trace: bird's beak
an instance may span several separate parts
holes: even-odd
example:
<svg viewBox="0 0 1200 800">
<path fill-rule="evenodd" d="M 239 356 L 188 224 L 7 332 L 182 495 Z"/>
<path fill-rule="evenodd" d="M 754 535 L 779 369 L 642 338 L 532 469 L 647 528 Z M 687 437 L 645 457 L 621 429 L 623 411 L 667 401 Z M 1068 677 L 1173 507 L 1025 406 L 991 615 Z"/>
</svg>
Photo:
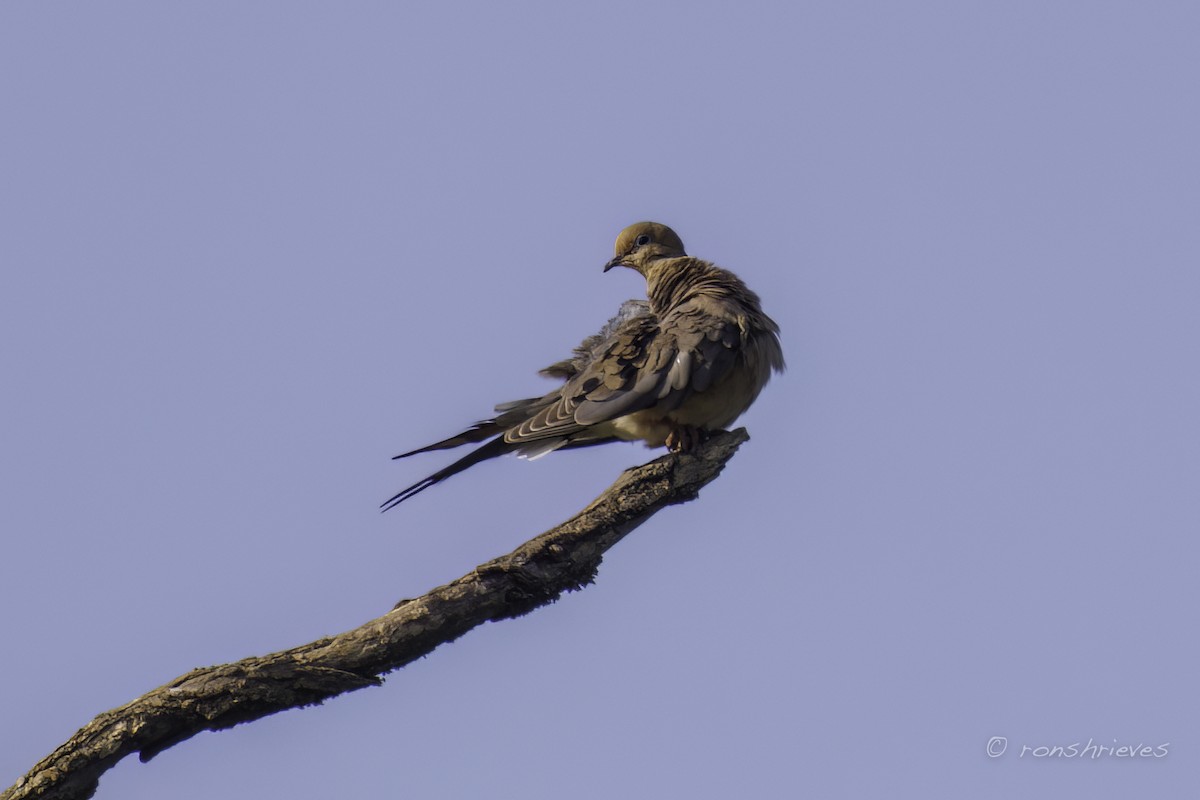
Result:
<svg viewBox="0 0 1200 800">
<path fill-rule="evenodd" d="M 614 267 L 619 266 L 624 266 L 624 255 L 618 255 L 604 265 L 603 272 L 607 272 Z"/>
</svg>

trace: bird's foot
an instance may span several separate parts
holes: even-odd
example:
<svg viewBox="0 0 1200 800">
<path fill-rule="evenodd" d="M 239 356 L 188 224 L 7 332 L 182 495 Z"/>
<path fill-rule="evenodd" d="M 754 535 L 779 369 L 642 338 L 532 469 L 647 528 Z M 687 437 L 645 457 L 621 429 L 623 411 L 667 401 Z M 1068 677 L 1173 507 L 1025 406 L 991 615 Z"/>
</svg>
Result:
<svg viewBox="0 0 1200 800">
<path fill-rule="evenodd" d="M 672 429 L 666 439 L 666 445 L 671 453 L 690 453 L 697 449 L 708 437 L 708 432 L 700 428 L 692 426 L 681 426 Z"/>
</svg>

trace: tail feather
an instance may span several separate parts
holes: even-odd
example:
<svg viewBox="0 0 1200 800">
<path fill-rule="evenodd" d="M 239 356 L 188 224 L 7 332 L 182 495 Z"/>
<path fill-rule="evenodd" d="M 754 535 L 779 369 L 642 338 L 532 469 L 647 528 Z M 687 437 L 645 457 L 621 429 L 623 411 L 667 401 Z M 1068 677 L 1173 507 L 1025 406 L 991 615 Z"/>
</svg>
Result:
<svg viewBox="0 0 1200 800">
<path fill-rule="evenodd" d="M 558 399 L 557 392 L 538 398 L 528 398 L 501 404 L 496 407 L 498 417 L 477 422 L 467 430 L 443 440 L 393 457 L 393 460 L 405 458 L 416 454 L 454 448 L 464 444 L 480 442 L 502 434 L 511 427 L 523 421 Z"/>
<path fill-rule="evenodd" d="M 503 433 L 505 427 L 500 425 L 496 420 L 486 420 L 477 423 L 467 430 L 446 439 L 391 457 L 395 460 L 422 453 L 455 448 L 464 444 L 480 442 Z"/>
<path fill-rule="evenodd" d="M 444 468 L 399 492 L 381 505 L 381 511 L 387 511 L 424 490 L 482 461 L 502 455 L 512 450 L 514 446 L 504 441 L 503 437 L 497 437 Z M 416 453 L 436 449 L 442 449 L 443 442 L 412 452 Z M 472 432 L 460 433 L 460 437 Z M 474 440 L 467 439 L 460 443 Z"/>
</svg>

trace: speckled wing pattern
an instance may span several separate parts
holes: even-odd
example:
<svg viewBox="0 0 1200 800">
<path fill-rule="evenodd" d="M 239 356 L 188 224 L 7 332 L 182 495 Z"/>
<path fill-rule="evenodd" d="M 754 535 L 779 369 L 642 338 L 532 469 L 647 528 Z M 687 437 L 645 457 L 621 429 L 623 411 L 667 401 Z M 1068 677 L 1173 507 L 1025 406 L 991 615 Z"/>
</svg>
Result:
<svg viewBox="0 0 1200 800">
<path fill-rule="evenodd" d="M 650 407 L 666 412 L 678 407 L 693 392 L 705 390 L 728 372 L 735 360 L 735 349 L 742 339 L 736 323 L 724 315 L 713 313 L 714 301 L 699 297 L 672 310 L 660 321 L 650 313 L 626 320 L 596 350 L 595 357 L 565 383 L 559 393 L 559 399 L 504 433 L 505 441 L 516 444 L 562 438 L 563 443 L 597 425 Z"/>
</svg>

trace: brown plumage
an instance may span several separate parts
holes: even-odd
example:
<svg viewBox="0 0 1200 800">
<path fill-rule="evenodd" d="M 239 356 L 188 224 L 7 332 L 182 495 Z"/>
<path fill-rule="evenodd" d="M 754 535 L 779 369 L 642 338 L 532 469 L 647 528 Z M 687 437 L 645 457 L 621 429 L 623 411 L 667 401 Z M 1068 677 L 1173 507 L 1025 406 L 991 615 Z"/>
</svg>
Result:
<svg viewBox="0 0 1200 800">
<path fill-rule="evenodd" d="M 667 445 L 673 452 L 693 449 L 709 431 L 723 430 L 749 407 L 774 372 L 785 368 L 776 325 L 761 309 L 759 298 L 732 273 L 686 254 L 681 240 L 668 226 L 644 221 L 626 228 L 617 238 L 614 258 L 605 265 L 605 272 L 618 265 L 634 269 L 646 278 L 648 302 L 627 300 L 616 317 L 576 348 L 572 357 L 544 369 L 541 374 L 563 379 L 563 384 L 544 396 L 497 405 L 497 417 L 479 422 L 458 435 L 395 457 L 399 458 L 491 439 L 468 455 L 393 496 L 381 507 L 385 510 L 476 463 L 511 451 L 533 459 L 559 448 L 579 447 L 619 440 L 642 440 L 652 447 Z"/>
</svg>

